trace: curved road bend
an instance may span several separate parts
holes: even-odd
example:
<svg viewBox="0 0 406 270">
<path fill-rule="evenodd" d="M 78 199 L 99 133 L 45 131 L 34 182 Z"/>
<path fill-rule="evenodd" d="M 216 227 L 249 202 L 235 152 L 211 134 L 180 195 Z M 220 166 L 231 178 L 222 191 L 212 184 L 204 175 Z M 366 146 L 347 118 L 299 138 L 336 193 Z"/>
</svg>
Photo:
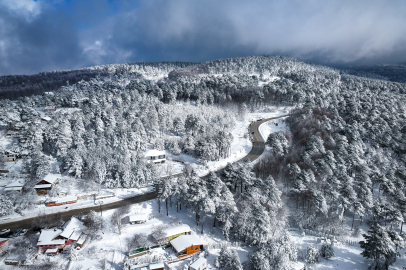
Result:
<svg viewBox="0 0 406 270">
<path fill-rule="evenodd" d="M 57 216 L 65 220 L 69 219 L 74 215 L 81 213 L 86 213 L 93 210 L 99 213 L 102 207 L 102 210 L 109 210 L 113 209 L 118 208 L 128 203 L 138 203 L 150 200 L 155 199 L 157 196 L 156 192 L 151 192 L 128 198 L 118 201 L 106 204 L 104 204 L 100 207 L 99 205 L 83 208 L 66 211 L 47 215 L 48 216 Z M 250 134 L 253 139 L 253 146 L 251 150 L 248 155 L 241 159 L 242 160 L 249 158 L 251 162 L 255 160 L 264 152 L 265 146 L 264 140 L 260 134 L 258 129 L 261 124 L 268 121 L 288 116 L 290 115 L 283 115 L 277 117 L 267 118 L 260 121 L 256 121 L 250 125 L 249 130 Z M 0 224 L 0 230 L 6 228 L 10 229 L 14 231 L 19 228 L 24 228 L 28 229 L 32 227 L 32 221 L 36 218 L 27 218 L 27 219 L 6 223 Z"/>
<path fill-rule="evenodd" d="M 249 126 L 249 132 L 252 138 L 253 146 L 250 152 L 243 158 L 240 160 L 244 160 L 248 158 L 251 162 L 255 160 L 264 152 L 265 148 L 265 143 L 259 131 L 259 126 L 265 122 L 272 120 L 289 116 L 289 114 L 285 115 L 274 117 L 263 119 L 261 121 L 257 121 L 253 123 Z"/>
</svg>

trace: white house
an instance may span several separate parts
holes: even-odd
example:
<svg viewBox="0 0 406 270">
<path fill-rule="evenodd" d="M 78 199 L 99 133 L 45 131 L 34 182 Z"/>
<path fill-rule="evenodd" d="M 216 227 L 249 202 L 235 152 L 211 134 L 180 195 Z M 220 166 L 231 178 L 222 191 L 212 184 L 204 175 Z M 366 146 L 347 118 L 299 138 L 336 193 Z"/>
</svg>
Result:
<svg viewBox="0 0 406 270">
<path fill-rule="evenodd" d="M 6 185 L 4 191 L 7 192 L 18 192 L 22 193 L 24 185 L 25 185 L 25 180 L 23 179 L 18 179 L 14 181 L 13 182 Z"/>
<path fill-rule="evenodd" d="M 165 163 L 166 159 L 166 155 L 165 151 L 155 150 L 150 150 L 145 153 L 145 158 L 146 158 L 148 162 L 152 162 L 157 164 L 158 163 Z"/>
<path fill-rule="evenodd" d="M 17 154 L 11 151 L 7 150 L 8 151 L 4 151 L 3 156 L 3 161 L 6 162 L 11 161 L 15 161 L 17 158 Z"/>
<path fill-rule="evenodd" d="M 140 214 L 136 214 L 129 216 L 129 223 L 132 224 L 138 224 L 145 223 L 148 219 L 148 214 L 144 213 L 138 213 Z"/>
<path fill-rule="evenodd" d="M 207 259 L 206 259 L 202 257 L 201 257 L 198 259 L 189 266 L 189 270 L 203 270 L 207 268 Z"/>
</svg>

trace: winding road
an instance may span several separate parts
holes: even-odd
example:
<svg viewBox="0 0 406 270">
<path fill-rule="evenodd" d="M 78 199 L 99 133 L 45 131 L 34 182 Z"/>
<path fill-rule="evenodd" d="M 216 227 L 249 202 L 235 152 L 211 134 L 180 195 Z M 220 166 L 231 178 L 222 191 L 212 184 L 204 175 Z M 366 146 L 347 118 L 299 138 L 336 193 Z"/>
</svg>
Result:
<svg viewBox="0 0 406 270">
<path fill-rule="evenodd" d="M 108 210 L 118 208 L 122 206 L 127 204 L 138 203 L 150 200 L 155 199 L 157 196 L 156 192 L 149 192 L 151 193 L 146 193 L 114 202 L 106 204 L 93 206 L 79 209 L 75 209 L 67 211 L 46 215 L 49 217 L 56 217 L 61 218 L 64 220 L 68 220 L 74 215 L 81 213 L 87 213 L 92 210 L 99 212 L 102 210 Z M 265 143 L 259 131 L 259 126 L 264 123 L 268 121 L 289 116 L 289 114 L 270 118 L 263 119 L 260 121 L 253 122 L 249 127 L 249 132 L 252 138 L 253 146 L 250 152 L 243 158 L 240 160 L 245 160 L 248 158 L 251 162 L 255 160 L 264 152 L 265 148 Z M 13 231 L 19 228 L 24 228 L 28 229 L 32 227 L 32 223 L 35 218 L 28 218 L 22 220 L 0 224 L 0 230 L 7 228 Z"/>
</svg>

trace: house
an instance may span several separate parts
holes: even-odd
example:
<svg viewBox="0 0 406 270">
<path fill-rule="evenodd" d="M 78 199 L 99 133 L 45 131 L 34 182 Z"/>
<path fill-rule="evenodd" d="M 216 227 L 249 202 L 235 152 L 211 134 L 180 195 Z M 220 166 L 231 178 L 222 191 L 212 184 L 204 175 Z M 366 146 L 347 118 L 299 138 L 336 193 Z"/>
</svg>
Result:
<svg viewBox="0 0 406 270">
<path fill-rule="evenodd" d="M 47 194 L 48 190 L 51 190 L 56 184 L 59 180 L 60 176 L 59 174 L 49 174 L 46 176 L 39 182 L 34 186 L 38 195 L 43 195 Z"/>
<path fill-rule="evenodd" d="M 44 251 L 51 249 L 58 249 L 58 251 L 62 249 L 66 246 L 72 244 L 76 246 L 83 247 L 83 246 L 87 239 L 87 235 L 84 233 L 87 227 L 83 225 L 83 222 L 73 216 L 69 221 L 64 224 L 61 229 L 43 229 L 40 236 L 37 244 L 38 248 Z M 51 254 L 54 254 L 54 251 L 50 251 Z"/>
<path fill-rule="evenodd" d="M 54 206 L 58 206 L 67 204 L 71 204 L 76 203 L 78 199 L 77 198 L 76 196 L 65 196 L 67 197 L 55 198 L 51 199 L 47 202 L 47 206 L 49 207 Z"/>
<path fill-rule="evenodd" d="M 132 224 L 140 224 L 145 223 L 148 219 L 148 214 L 144 213 L 141 213 L 137 214 L 129 216 L 129 223 Z"/>
<path fill-rule="evenodd" d="M 63 249 L 65 245 L 65 239 L 59 238 L 58 237 L 62 232 L 62 230 L 58 229 L 43 229 L 41 232 L 39 239 L 37 243 L 37 247 L 43 251 L 45 251 L 48 249 L 55 249 L 53 248 Z"/>
<path fill-rule="evenodd" d="M 189 266 L 189 270 L 203 270 L 207 268 L 207 259 L 206 259 L 202 257 L 201 257 L 198 259 Z"/>
<path fill-rule="evenodd" d="M 22 193 L 24 185 L 25 185 L 25 180 L 23 179 L 17 179 L 11 183 L 6 185 L 4 189 L 4 190 L 6 193 L 10 193 L 17 192 Z"/>
<path fill-rule="evenodd" d="M 163 163 L 165 163 L 166 159 L 166 155 L 165 151 L 154 150 L 150 150 L 145 153 L 145 157 L 147 161 L 148 162 L 152 162 L 156 164 Z"/>
<path fill-rule="evenodd" d="M 17 154 L 11 151 L 7 150 L 5 151 L 4 152 L 3 156 L 3 160 L 4 162 L 15 161 L 17 158 Z"/>
<path fill-rule="evenodd" d="M 57 255 L 57 254 L 59 250 L 58 248 L 50 248 L 52 249 L 47 249 L 45 252 L 46 255 L 49 256 L 53 256 Z"/>
<path fill-rule="evenodd" d="M 6 249 L 7 249 L 8 245 L 9 247 L 9 243 L 8 240 L 10 239 L 4 238 L 0 238 L 0 252 Z"/>
<path fill-rule="evenodd" d="M 65 223 L 62 227 L 63 231 L 58 237 L 58 238 L 65 239 L 65 244 L 68 245 L 72 243 L 76 243 L 75 244 L 81 240 L 81 242 L 80 246 L 84 246 L 83 245 L 86 240 L 87 236 L 84 232 L 84 231 L 88 228 L 82 224 L 84 223 L 78 219 L 74 217 L 73 216 L 70 220 Z"/>
<path fill-rule="evenodd" d="M 52 120 L 50 117 L 46 116 L 44 117 L 42 117 L 41 120 L 45 122 L 48 122 Z"/>
<path fill-rule="evenodd" d="M 189 226 L 185 224 L 184 224 L 164 229 L 163 231 L 165 235 L 165 236 L 163 239 L 164 242 L 167 242 L 177 237 L 182 235 L 186 235 L 191 233 L 191 230 Z M 154 239 L 157 240 L 159 239 Z"/>
<path fill-rule="evenodd" d="M 54 106 L 46 106 L 44 109 L 44 111 L 55 111 L 56 109 L 56 107 Z"/>
<path fill-rule="evenodd" d="M 149 270 L 164 270 L 164 263 L 162 262 L 156 262 L 158 263 L 153 263 L 149 265 Z"/>
<path fill-rule="evenodd" d="M 182 235 L 170 241 L 170 243 L 177 257 L 182 257 L 193 254 L 195 253 L 203 250 L 203 246 L 202 241 L 198 239 L 195 235 Z"/>
</svg>

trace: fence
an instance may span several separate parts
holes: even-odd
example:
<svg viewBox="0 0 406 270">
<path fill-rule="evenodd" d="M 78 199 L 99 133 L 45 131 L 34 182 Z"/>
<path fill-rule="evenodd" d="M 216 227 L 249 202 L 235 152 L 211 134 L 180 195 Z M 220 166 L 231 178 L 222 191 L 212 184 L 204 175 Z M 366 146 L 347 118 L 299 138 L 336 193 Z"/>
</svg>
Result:
<svg viewBox="0 0 406 270">
<path fill-rule="evenodd" d="M 336 236 L 324 233 L 311 230 L 307 229 L 303 229 L 303 230 L 305 233 L 306 234 L 318 237 L 323 237 L 326 239 L 334 239 L 337 241 L 348 245 L 355 246 L 359 247 L 360 246 L 358 241 L 355 241 L 347 239 L 344 237 L 340 236 Z M 295 229 L 290 229 L 288 230 L 292 231 Z"/>
</svg>

